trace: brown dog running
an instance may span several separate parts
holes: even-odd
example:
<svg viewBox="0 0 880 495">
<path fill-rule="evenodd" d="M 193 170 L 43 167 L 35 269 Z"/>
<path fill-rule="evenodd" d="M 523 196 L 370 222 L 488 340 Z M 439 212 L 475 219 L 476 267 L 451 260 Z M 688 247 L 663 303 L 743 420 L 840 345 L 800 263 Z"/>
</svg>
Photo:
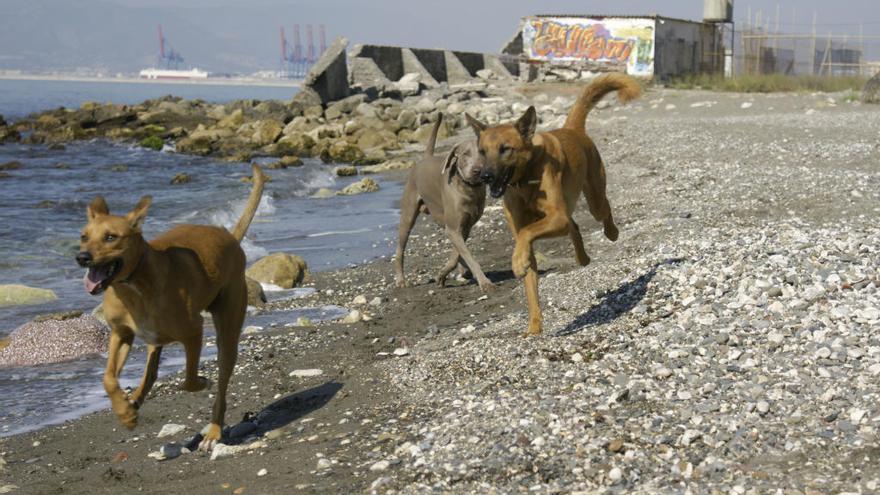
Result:
<svg viewBox="0 0 880 495">
<path fill-rule="evenodd" d="M 524 277 L 529 314 L 528 334 L 535 335 L 542 332 L 542 318 L 538 295 L 537 265 L 532 246 L 534 240 L 569 235 L 574 246 L 577 263 L 585 267 L 591 260 L 585 251 L 579 228 L 571 217 L 580 194 L 585 196 L 591 213 L 596 220 L 603 222 L 605 236 L 612 241 L 617 239 L 618 233 L 606 195 L 606 183 L 604 165 L 595 144 L 586 134 L 585 121 L 588 113 L 603 96 L 615 90 L 623 103 L 640 96 L 640 86 L 635 80 L 622 74 L 609 74 L 598 78 L 585 88 L 567 117 L 563 128 L 535 135 L 537 117 L 534 107 L 529 107 L 523 116 L 514 123 L 488 127 L 467 114 L 466 118 L 477 134 L 480 153 L 485 162 L 483 181 L 489 184 L 490 194 L 496 198 L 503 195 L 504 210 L 515 240 L 512 262 L 513 273 L 520 278 Z"/>
<path fill-rule="evenodd" d="M 210 450 L 220 440 L 225 417 L 227 387 L 237 359 L 238 343 L 247 305 L 247 290 L 244 273 L 246 260 L 240 243 L 258 207 L 265 180 L 262 170 L 253 165 L 253 187 L 242 215 L 232 233 L 221 227 L 194 225 L 177 226 L 149 242 L 142 237 L 141 226 L 151 202 L 151 196 L 144 196 L 132 211 L 123 216 L 110 215 L 105 199 L 97 196 L 87 208 L 88 222 L 82 232 L 77 262 L 88 269 L 84 281 L 87 291 L 93 295 L 104 293 L 103 311 L 111 330 L 107 365 L 103 380 L 113 410 L 125 427 L 132 429 L 137 424 L 138 412 L 156 379 L 162 346 L 175 342 L 183 343 L 186 356 L 184 391 L 199 391 L 209 386 L 209 381 L 198 375 L 203 329 L 202 310 L 211 312 L 217 335 L 219 378 L 211 422 L 204 430 L 199 449 Z M 120 388 L 118 379 L 136 335 L 148 343 L 146 368 L 140 385 L 128 398 Z"/>
<path fill-rule="evenodd" d="M 437 134 L 442 120 L 442 112 L 438 117 L 428 141 L 423 160 L 411 170 L 401 200 L 401 213 L 398 234 L 398 243 L 395 260 L 395 274 L 398 287 L 405 287 L 404 264 L 404 254 L 410 233 L 420 213 L 426 210 L 437 223 L 442 226 L 453 245 L 450 257 L 436 277 L 438 285 L 444 286 L 448 274 L 458 265 L 466 266 L 474 276 L 483 292 L 491 290 L 494 286 L 486 276 L 466 245 L 472 227 L 481 217 L 484 209 L 486 189 L 480 178 L 482 167 L 474 139 L 458 144 L 444 157 L 434 155 Z"/>
</svg>

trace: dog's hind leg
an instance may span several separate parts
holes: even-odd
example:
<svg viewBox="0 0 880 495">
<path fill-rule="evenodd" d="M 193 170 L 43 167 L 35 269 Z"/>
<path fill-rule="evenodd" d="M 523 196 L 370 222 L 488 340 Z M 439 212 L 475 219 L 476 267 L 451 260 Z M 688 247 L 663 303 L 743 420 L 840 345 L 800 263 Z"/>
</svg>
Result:
<svg viewBox="0 0 880 495">
<path fill-rule="evenodd" d="M 575 255 L 577 263 L 581 266 L 587 266 L 591 261 L 589 256 L 585 250 L 582 237 L 578 226 L 573 219 L 569 219 L 569 234 L 575 250 Z"/>
<path fill-rule="evenodd" d="M 441 269 L 438 273 L 436 277 L 436 281 L 441 287 L 445 287 L 447 277 L 455 268 L 461 261 L 461 258 L 458 251 L 454 247 L 451 251 L 450 256 L 445 265 Z"/>
<path fill-rule="evenodd" d="M 195 392 L 203 390 L 210 386 L 210 382 L 206 377 L 199 376 L 198 369 L 202 347 L 202 340 L 203 334 L 201 317 L 198 317 L 198 330 L 194 328 L 187 332 L 188 337 L 180 342 L 184 345 L 186 358 L 184 383 L 180 386 L 182 390 L 190 392 Z"/>
<path fill-rule="evenodd" d="M 147 352 L 147 361 L 143 377 L 139 386 L 134 392 L 130 398 L 137 408 L 142 405 L 150 391 L 158 375 L 158 367 L 162 350 L 162 346 L 158 346 L 148 345 Z"/>
<path fill-rule="evenodd" d="M 404 273 L 404 254 L 410 233 L 418 217 L 422 206 L 422 202 L 418 195 L 414 181 L 410 180 L 406 185 L 401 203 L 401 212 L 398 230 L 398 242 L 395 259 L 395 273 L 396 283 L 398 287 L 405 287 L 406 283 Z"/>
<path fill-rule="evenodd" d="M 210 451 L 221 438 L 226 409 L 226 397 L 229 383 L 237 361 L 238 345 L 243 322 L 245 317 L 247 302 L 247 289 L 243 276 L 240 281 L 235 282 L 216 298 L 209 308 L 217 334 L 218 366 L 218 378 L 217 391 L 212 410 L 211 422 L 203 432 L 203 439 L 199 447 L 202 450 Z"/>
<path fill-rule="evenodd" d="M 619 233 L 613 219 L 611 207 L 606 194 L 606 178 L 604 165 L 597 150 L 594 155 L 590 157 L 587 169 L 587 178 L 583 186 L 583 193 L 585 197 L 592 215 L 597 221 L 603 222 L 604 231 L 605 237 L 612 241 L 616 241 L 618 237 Z"/>
</svg>

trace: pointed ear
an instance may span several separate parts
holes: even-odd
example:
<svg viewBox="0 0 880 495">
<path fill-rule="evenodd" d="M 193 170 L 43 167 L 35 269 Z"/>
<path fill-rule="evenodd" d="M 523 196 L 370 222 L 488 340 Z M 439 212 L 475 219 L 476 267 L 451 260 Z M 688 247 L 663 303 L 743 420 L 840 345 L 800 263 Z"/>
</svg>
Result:
<svg viewBox="0 0 880 495">
<path fill-rule="evenodd" d="M 455 172 L 452 168 L 456 166 L 458 159 L 458 151 L 459 145 L 457 145 L 447 154 L 442 170 L 442 175 L 447 175 L 447 181 L 450 183 Z"/>
<path fill-rule="evenodd" d="M 537 119 L 536 111 L 534 106 L 530 106 L 519 120 L 515 123 L 515 127 L 522 137 L 525 142 L 530 143 L 534 134 L 536 129 Z"/>
<path fill-rule="evenodd" d="M 144 219 L 145 219 L 147 211 L 152 202 L 152 197 L 148 195 L 142 197 L 135 207 L 125 217 L 130 223 L 133 229 L 139 230 Z"/>
<path fill-rule="evenodd" d="M 109 210 L 105 200 L 102 196 L 97 196 L 87 207 L 87 217 L 89 221 L 94 219 L 100 215 L 105 215 L 109 214 Z"/>
<path fill-rule="evenodd" d="M 467 113 L 465 113 L 465 117 L 467 122 L 472 128 L 479 139 L 479 137 L 481 132 L 485 130 L 488 126 L 473 117 Z"/>
</svg>

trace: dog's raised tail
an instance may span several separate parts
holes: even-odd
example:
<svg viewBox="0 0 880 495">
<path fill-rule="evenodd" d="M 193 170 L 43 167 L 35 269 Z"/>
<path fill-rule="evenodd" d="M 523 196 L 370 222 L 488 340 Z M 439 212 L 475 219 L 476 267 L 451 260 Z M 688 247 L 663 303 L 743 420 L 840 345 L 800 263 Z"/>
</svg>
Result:
<svg viewBox="0 0 880 495">
<path fill-rule="evenodd" d="M 624 74 L 618 73 L 611 73 L 599 77 L 586 87 L 576 102 L 565 121 L 564 128 L 585 132 L 585 121 L 588 114 L 605 95 L 613 91 L 617 91 L 619 100 L 624 103 L 639 97 L 641 93 L 641 87 L 636 80 Z"/>
<path fill-rule="evenodd" d="M 435 123 L 433 127 L 430 135 L 426 145 L 425 154 L 426 157 L 430 157 L 433 156 L 437 139 L 438 132 L 443 119 L 443 113 L 439 112 Z"/>
<path fill-rule="evenodd" d="M 266 177 L 258 165 L 254 164 L 252 166 L 253 175 L 252 176 L 253 186 L 243 213 L 233 230 L 232 234 L 240 243 L 243 238 L 258 208 L 264 187 Z"/>
</svg>

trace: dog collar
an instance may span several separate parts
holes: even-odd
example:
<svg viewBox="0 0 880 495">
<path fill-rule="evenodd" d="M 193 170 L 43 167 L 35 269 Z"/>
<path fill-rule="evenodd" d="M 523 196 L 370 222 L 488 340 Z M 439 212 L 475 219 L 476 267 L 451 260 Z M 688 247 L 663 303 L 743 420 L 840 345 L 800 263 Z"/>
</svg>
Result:
<svg viewBox="0 0 880 495">
<path fill-rule="evenodd" d="M 120 283 L 128 283 L 129 281 L 134 275 L 140 267 L 142 265 L 143 261 L 146 256 L 146 250 L 145 250 L 140 258 L 138 262 L 132 271 L 127 278 L 123 280 L 119 280 Z"/>
</svg>

